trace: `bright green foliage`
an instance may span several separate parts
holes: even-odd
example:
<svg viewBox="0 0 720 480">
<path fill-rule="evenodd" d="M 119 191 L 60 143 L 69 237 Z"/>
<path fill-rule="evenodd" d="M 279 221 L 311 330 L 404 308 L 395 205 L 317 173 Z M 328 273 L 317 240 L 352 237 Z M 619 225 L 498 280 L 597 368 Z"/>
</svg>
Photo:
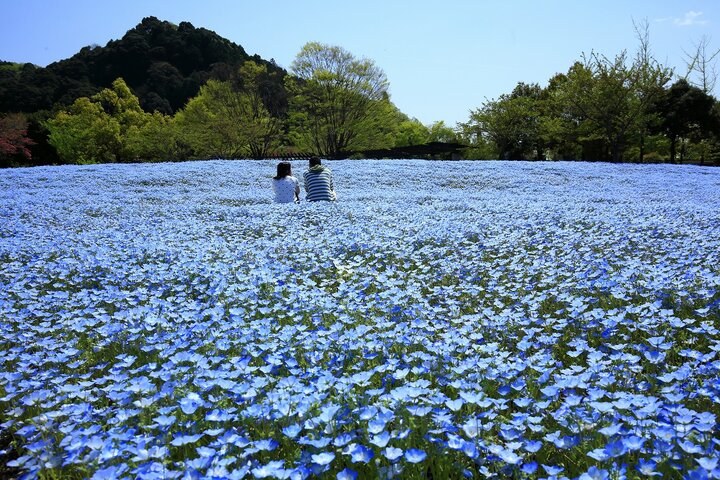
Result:
<svg viewBox="0 0 720 480">
<path fill-rule="evenodd" d="M 397 133 L 394 146 L 399 147 L 424 144 L 428 142 L 430 137 L 430 132 L 428 128 L 418 120 L 413 118 L 402 121 L 398 126 L 398 133 Z"/>
<path fill-rule="evenodd" d="M 141 109 L 137 98 L 130 90 L 122 79 L 115 79 L 111 89 L 105 89 L 89 98 L 83 97 L 79 98 L 65 111 L 60 112 L 46 123 L 49 133 L 49 142 L 57 151 L 61 159 L 66 163 L 97 163 L 168 159 L 172 149 L 169 119 L 161 114 L 147 114 Z"/>
<path fill-rule="evenodd" d="M 237 82 L 211 80 L 202 87 L 198 96 L 190 100 L 185 108 L 176 115 L 176 122 L 184 140 L 189 144 L 196 156 L 203 158 L 213 157 L 234 158 L 248 157 L 255 158 L 264 158 L 279 145 L 282 132 L 282 120 L 270 114 L 263 101 L 262 95 L 263 81 L 267 74 L 266 67 L 247 61 L 239 70 Z"/>
<path fill-rule="evenodd" d="M 301 150 L 308 149 L 320 155 L 335 157 L 348 150 L 382 146 L 385 142 L 378 145 L 368 145 L 368 139 L 378 136 L 383 137 L 382 132 L 388 125 L 381 111 L 389 113 L 390 109 L 376 102 L 388 101 L 388 81 L 383 71 L 370 60 L 356 58 L 349 52 L 339 47 L 312 42 L 304 46 L 290 67 L 298 79 L 289 79 L 288 88 L 292 94 L 290 100 L 291 139 Z M 373 132 L 373 128 L 381 130 Z"/>
<path fill-rule="evenodd" d="M 652 120 L 653 114 L 650 109 L 653 103 L 671 77 L 671 72 L 659 64 L 636 60 L 628 65 L 626 52 L 621 52 L 613 60 L 593 53 L 582 63 L 577 63 L 569 70 L 565 82 L 554 93 L 554 99 L 560 106 L 562 116 L 573 119 L 578 126 L 579 140 L 588 142 L 600 141 L 606 152 L 600 157 L 620 162 L 631 138 L 642 134 Z"/>
<path fill-rule="evenodd" d="M 433 142 L 454 143 L 458 141 L 458 135 L 456 131 L 446 125 L 444 121 L 437 121 L 430 126 L 429 131 L 428 141 Z"/>
<path fill-rule="evenodd" d="M 496 100 L 489 100 L 480 108 L 471 112 L 469 122 L 463 126 L 466 134 L 474 138 L 476 142 L 480 139 L 490 142 L 495 145 L 497 158 L 504 159 L 518 159 L 541 158 L 543 154 L 540 116 L 543 108 L 540 97 L 518 93 L 524 87 L 521 83 L 511 95 L 502 95 Z"/>
<path fill-rule="evenodd" d="M 57 151 L 60 158 L 66 163 L 75 163 L 79 164 L 113 162 L 118 161 L 122 147 L 119 123 L 104 111 L 101 105 L 86 97 L 81 97 L 75 101 L 68 111 L 62 111 L 46 123 L 49 131 L 49 142 Z"/>
</svg>

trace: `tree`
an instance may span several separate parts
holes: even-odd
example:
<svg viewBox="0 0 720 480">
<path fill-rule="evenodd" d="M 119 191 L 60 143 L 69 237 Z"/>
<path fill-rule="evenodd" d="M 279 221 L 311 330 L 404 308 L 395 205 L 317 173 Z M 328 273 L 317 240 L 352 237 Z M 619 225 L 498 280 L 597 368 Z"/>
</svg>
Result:
<svg viewBox="0 0 720 480">
<path fill-rule="evenodd" d="M 56 116 L 48 120 L 46 124 L 49 131 L 49 142 L 57 151 L 59 156 L 64 163 L 76 163 L 81 164 L 114 162 L 118 161 L 119 153 L 122 147 L 119 123 L 104 111 L 101 105 L 86 97 L 80 97 L 66 110 L 60 111 Z"/>
<path fill-rule="evenodd" d="M 687 72 L 684 79 L 690 82 L 690 79 L 694 74 L 697 79 L 691 83 L 701 89 L 706 93 L 711 93 L 714 89 L 716 85 L 718 76 L 717 66 L 717 61 L 720 54 L 720 48 L 713 51 L 710 47 L 711 40 L 709 36 L 704 35 L 695 46 L 695 52 L 689 53 L 684 51 L 687 68 Z"/>
<path fill-rule="evenodd" d="M 0 116 L 0 166 L 7 166 L 24 161 L 30 161 L 32 157 L 29 147 L 35 144 L 28 136 L 28 123 L 23 114 L 7 114 Z"/>
<path fill-rule="evenodd" d="M 281 118 L 271 115 L 264 103 L 263 90 L 267 74 L 266 66 L 247 61 L 232 79 L 227 81 L 210 80 L 200 91 L 199 95 L 189 101 L 184 109 L 176 115 L 176 122 L 196 155 L 205 158 L 212 157 L 235 158 L 243 157 L 264 158 L 273 150 L 279 146 L 282 134 L 283 122 Z"/>
<path fill-rule="evenodd" d="M 585 141 L 602 140 L 607 150 L 604 157 L 616 162 L 620 161 L 627 146 L 629 138 L 645 125 L 647 121 L 646 115 L 654 99 L 671 77 L 671 71 L 656 62 L 647 63 L 637 59 L 628 66 L 627 54 L 624 50 L 613 59 L 594 53 L 584 59 L 583 63 L 578 62 L 569 70 L 566 81 L 556 95 L 567 115 L 580 120 L 579 130 Z"/>
<path fill-rule="evenodd" d="M 444 121 L 438 121 L 430 125 L 429 129 L 428 142 L 433 142 L 454 143 L 458 142 L 458 135 L 456 131 L 446 125 Z"/>
<path fill-rule="evenodd" d="M 294 142 L 302 148 L 307 148 L 323 156 L 335 157 L 348 150 L 357 149 L 357 142 L 364 128 L 370 127 L 367 122 L 378 102 L 388 99 L 388 82 L 384 72 L 370 60 L 356 58 L 349 52 L 339 47 L 312 42 L 304 46 L 290 67 L 298 79 L 290 81 L 288 86 L 294 94 L 291 99 Z"/>
<path fill-rule="evenodd" d="M 656 113 L 663 119 L 656 128 L 670 139 L 670 162 L 675 163 L 677 155 L 677 144 L 679 140 L 681 144 L 680 161 L 684 160 L 685 144 L 685 139 L 691 137 L 699 140 L 710 137 L 714 134 L 719 134 L 720 122 L 716 113 L 716 102 L 714 98 L 697 87 L 691 85 L 685 80 L 681 79 L 674 83 L 655 104 Z"/>
<path fill-rule="evenodd" d="M 114 81 L 111 88 L 103 90 L 89 98 L 84 96 L 76 100 L 68 109 L 61 111 L 45 123 L 49 133 L 49 142 L 57 151 L 60 158 L 67 163 L 100 163 L 168 159 L 172 150 L 167 146 L 167 139 L 172 137 L 169 133 L 170 120 L 159 113 L 149 114 L 144 112 L 140 106 L 139 101 L 123 80 L 119 78 Z M 152 136 L 158 135 L 160 140 L 156 141 Z M 163 146 L 167 147 L 162 154 Z"/>
<path fill-rule="evenodd" d="M 520 83 L 510 95 L 503 94 L 496 100 L 487 100 L 482 107 L 470 113 L 470 121 L 463 126 L 467 134 L 474 135 L 476 143 L 480 137 L 495 144 L 497 157 L 501 159 L 537 159 L 544 158 L 544 144 L 540 129 L 540 118 L 542 114 L 542 89 L 537 85 L 528 85 Z"/>
<path fill-rule="evenodd" d="M 394 147 L 399 147 L 424 144 L 430 141 L 430 130 L 418 120 L 413 118 L 401 120 L 398 125 L 398 130 L 395 139 Z"/>
</svg>

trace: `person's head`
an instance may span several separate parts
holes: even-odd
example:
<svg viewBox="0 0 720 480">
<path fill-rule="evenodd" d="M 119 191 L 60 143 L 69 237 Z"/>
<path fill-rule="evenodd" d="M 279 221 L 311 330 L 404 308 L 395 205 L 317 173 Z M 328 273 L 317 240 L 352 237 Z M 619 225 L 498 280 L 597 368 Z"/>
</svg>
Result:
<svg viewBox="0 0 720 480">
<path fill-rule="evenodd" d="M 321 165 L 321 161 L 319 157 L 314 156 L 309 159 L 309 165 L 311 168 L 315 166 Z"/>
<path fill-rule="evenodd" d="M 280 162 L 277 166 L 277 174 L 275 178 L 277 180 L 281 179 L 287 176 L 291 176 L 292 175 L 291 164 L 288 162 Z"/>
</svg>

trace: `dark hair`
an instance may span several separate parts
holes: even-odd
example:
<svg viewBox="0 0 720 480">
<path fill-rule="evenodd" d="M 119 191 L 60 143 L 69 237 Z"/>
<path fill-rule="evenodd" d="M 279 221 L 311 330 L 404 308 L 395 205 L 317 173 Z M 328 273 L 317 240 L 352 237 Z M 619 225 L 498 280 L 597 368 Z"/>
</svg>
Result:
<svg viewBox="0 0 720 480">
<path fill-rule="evenodd" d="M 292 176 L 291 165 L 289 162 L 280 162 L 277 166 L 277 174 L 274 178 L 275 180 L 279 180 L 287 176 Z"/>
<path fill-rule="evenodd" d="M 315 156 L 309 159 L 309 166 L 311 167 L 319 165 L 321 165 L 321 161 L 319 157 Z"/>
</svg>

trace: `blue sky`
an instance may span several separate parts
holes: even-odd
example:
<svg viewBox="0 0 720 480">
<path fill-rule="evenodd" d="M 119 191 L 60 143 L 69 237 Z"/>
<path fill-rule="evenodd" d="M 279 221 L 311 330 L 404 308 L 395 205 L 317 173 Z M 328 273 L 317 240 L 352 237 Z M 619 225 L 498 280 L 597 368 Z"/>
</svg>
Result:
<svg viewBox="0 0 720 480">
<path fill-rule="evenodd" d="M 511 91 L 519 81 L 544 85 L 553 74 L 566 71 L 581 54 L 593 50 L 611 56 L 625 49 L 632 53 L 637 46 L 632 21 L 649 21 L 652 50 L 657 58 L 684 75 L 683 50 L 691 51 L 704 35 L 710 37 L 713 49 L 720 49 L 720 3 L 716 0 L 606 0 L 601 2 L 580 0 L 413 0 L 360 0 L 202 0 L 124 0 L 112 3 L 101 0 L 0 0 L 4 20 L 0 35 L 0 60 L 46 64 L 71 56 L 84 46 L 105 43 L 122 35 L 148 15 L 176 23 L 188 21 L 197 27 L 205 27 L 243 46 L 248 53 L 271 59 L 287 69 L 305 42 L 315 41 L 343 47 L 357 56 L 372 59 L 388 76 L 392 101 L 405 113 L 427 124 L 441 120 L 452 126 L 468 119 L 469 110 L 478 108 L 486 100 Z"/>
</svg>

